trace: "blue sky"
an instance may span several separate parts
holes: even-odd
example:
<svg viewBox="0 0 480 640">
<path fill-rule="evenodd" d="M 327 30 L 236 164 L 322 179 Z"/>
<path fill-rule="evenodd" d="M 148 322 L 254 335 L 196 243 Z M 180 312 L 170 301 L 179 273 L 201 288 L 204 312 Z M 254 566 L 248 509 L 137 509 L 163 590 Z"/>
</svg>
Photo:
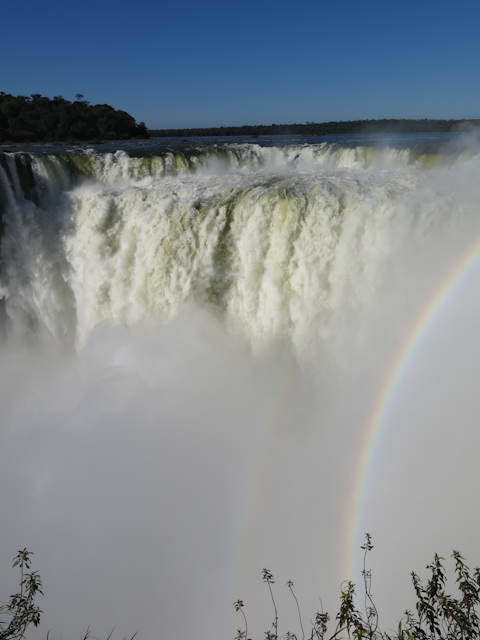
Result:
<svg viewBox="0 0 480 640">
<path fill-rule="evenodd" d="M 51 97 L 58 94 L 72 100 L 77 92 L 93 103 L 107 103 L 125 110 L 151 128 L 284 123 L 392 117 L 439 118 L 480 118 L 480 0 L 381 0 L 292 1 L 148 0 L 126 3 L 109 0 L 0 0 L 0 90 L 17 95 L 37 93 Z"/>
</svg>

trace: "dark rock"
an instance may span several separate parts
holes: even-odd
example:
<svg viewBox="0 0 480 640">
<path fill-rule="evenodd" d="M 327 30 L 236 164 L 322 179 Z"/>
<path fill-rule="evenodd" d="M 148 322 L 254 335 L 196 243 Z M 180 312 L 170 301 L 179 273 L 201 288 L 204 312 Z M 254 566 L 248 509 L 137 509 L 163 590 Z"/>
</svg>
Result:
<svg viewBox="0 0 480 640">
<path fill-rule="evenodd" d="M 15 156 L 15 163 L 20 183 L 25 199 L 33 202 L 38 205 L 39 204 L 31 162 L 31 158 L 29 154 L 25 153 L 17 153 Z"/>
</svg>

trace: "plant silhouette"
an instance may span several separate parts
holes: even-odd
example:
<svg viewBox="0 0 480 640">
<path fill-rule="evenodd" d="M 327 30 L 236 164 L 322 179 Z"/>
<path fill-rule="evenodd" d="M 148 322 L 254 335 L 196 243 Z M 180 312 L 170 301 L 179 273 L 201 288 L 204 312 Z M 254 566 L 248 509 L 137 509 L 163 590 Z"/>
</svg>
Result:
<svg viewBox="0 0 480 640">
<path fill-rule="evenodd" d="M 396 632 L 383 632 L 379 626 L 379 614 L 372 595 L 372 572 L 367 567 L 368 554 L 373 550 L 372 537 L 367 533 L 361 548 L 364 552 L 362 573 L 364 592 L 364 611 L 358 610 L 355 603 L 355 585 L 350 581 L 342 582 L 339 610 L 335 617 L 336 626 L 331 635 L 327 634 L 330 615 L 322 610 L 315 614 L 311 621 L 309 640 L 367 640 L 478 640 L 480 636 L 480 568 L 471 571 L 458 551 L 453 551 L 452 556 L 455 562 L 455 580 L 458 592 L 457 598 L 446 593 L 447 576 L 442 563 L 443 559 L 436 553 L 432 563 L 426 566 L 431 575 L 425 586 L 416 573 L 412 572 L 412 580 L 416 595 L 416 615 L 407 610 L 400 621 Z M 275 620 L 272 626 L 273 631 L 265 632 L 265 640 L 278 640 L 278 613 L 271 586 L 274 582 L 273 575 L 265 568 L 262 572 L 262 579 L 268 585 L 275 612 Z M 293 582 L 289 580 L 286 584 L 295 599 L 302 633 L 302 640 L 306 640 L 299 603 L 293 591 Z M 241 611 L 245 621 L 245 632 L 240 631 L 236 640 L 246 639 L 247 620 L 243 607 L 243 601 L 239 600 L 235 604 L 236 611 Z M 298 640 L 294 633 L 288 631 L 280 637 L 288 640 Z"/>
</svg>

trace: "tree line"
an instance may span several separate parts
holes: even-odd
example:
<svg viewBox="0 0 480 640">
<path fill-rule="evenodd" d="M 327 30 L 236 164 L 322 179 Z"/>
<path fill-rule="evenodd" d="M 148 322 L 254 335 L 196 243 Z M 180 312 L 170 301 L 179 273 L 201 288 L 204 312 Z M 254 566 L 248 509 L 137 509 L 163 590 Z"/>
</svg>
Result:
<svg viewBox="0 0 480 640">
<path fill-rule="evenodd" d="M 165 129 L 149 129 L 149 135 L 155 137 L 187 137 L 210 136 L 246 136 L 257 137 L 263 135 L 308 135 L 357 134 L 379 133 L 384 134 L 466 131 L 480 127 L 480 119 L 462 120 L 398 119 L 338 121 L 320 123 L 255 125 L 203 128 Z"/>
<path fill-rule="evenodd" d="M 106 104 L 91 105 L 82 94 L 77 94 L 75 101 L 71 102 L 60 96 L 56 96 L 52 99 L 36 94 L 29 96 L 15 96 L 0 91 L 0 142 L 46 142 L 63 141 L 72 142 L 82 140 L 96 142 L 103 140 L 121 140 L 149 137 L 144 122 L 137 124 L 134 118 L 125 111 L 117 110 Z"/>
</svg>

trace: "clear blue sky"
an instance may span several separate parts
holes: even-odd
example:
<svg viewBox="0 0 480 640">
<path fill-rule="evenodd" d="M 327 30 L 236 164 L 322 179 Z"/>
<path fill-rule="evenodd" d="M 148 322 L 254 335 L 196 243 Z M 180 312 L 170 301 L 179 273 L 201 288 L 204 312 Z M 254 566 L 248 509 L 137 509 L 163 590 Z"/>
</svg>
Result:
<svg viewBox="0 0 480 640">
<path fill-rule="evenodd" d="M 93 103 L 107 103 L 125 110 L 151 128 L 284 123 L 392 117 L 480 118 L 480 0 L 328 0 L 241 0 L 139 0 L 127 3 L 110 0 L 0 0 L 0 90 L 17 95 L 62 95 L 72 101 L 77 92 Z"/>
</svg>

